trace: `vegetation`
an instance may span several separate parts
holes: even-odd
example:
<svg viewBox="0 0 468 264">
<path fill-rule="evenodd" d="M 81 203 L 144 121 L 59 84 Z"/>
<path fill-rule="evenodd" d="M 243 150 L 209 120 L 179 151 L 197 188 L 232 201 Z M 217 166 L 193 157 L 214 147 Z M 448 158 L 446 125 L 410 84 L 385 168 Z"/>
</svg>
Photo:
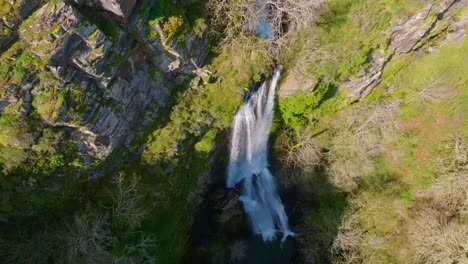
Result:
<svg viewBox="0 0 468 264">
<path fill-rule="evenodd" d="M 65 21 L 45 21 L 38 10 L 14 28 L 5 24 L 17 19 L 19 1 L 0 1 L 2 37 L 17 29 L 20 37 L 0 54 L 0 263 L 181 263 L 199 251 L 210 256 L 201 262 L 241 262 L 247 259 L 250 243 L 228 224 L 229 216 L 223 218 L 223 234 L 213 234 L 194 249 L 192 225 L 204 199 L 211 199 L 211 188 L 224 180 L 217 170 L 225 165 L 229 128 L 246 92 L 257 82 L 267 78 L 276 64 L 284 65 L 283 76 L 296 81 L 288 95 L 277 97 L 272 137 L 272 166 L 278 178 L 288 213 L 292 212 L 299 262 L 311 263 L 466 263 L 468 255 L 468 136 L 467 117 L 468 85 L 466 59 L 468 40 L 452 36 L 457 24 L 466 22 L 467 8 L 457 3 L 438 19 L 437 26 L 416 44 L 414 50 L 395 55 L 390 43 L 396 26 L 426 6 L 422 1 L 374 0 L 264 0 L 154 1 L 142 1 L 129 19 L 135 26 L 94 8 L 73 3 L 73 9 L 80 18 L 79 31 Z M 132 123 L 132 138 L 124 138 L 112 152 L 96 158 L 89 153 L 100 147 L 100 131 L 84 125 L 101 114 L 95 104 L 100 104 L 113 114 L 126 111 L 115 99 L 107 84 L 117 81 L 133 83 L 133 72 L 140 78 L 149 70 L 156 89 L 166 89 L 167 83 L 174 87 L 167 99 L 150 102 L 140 121 Z M 205 39 L 211 49 L 205 65 L 184 66 L 176 71 L 161 72 L 158 66 L 159 40 L 168 53 Z M 92 71 L 72 71 L 64 78 L 48 59 L 62 49 L 97 49 L 87 58 L 107 72 L 101 76 L 92 76 Z M 385 60 L 379 80 L 368 97 L 352 102 L 343 84 L 369 74 L 377 60 Z M 59 0 L 46 2 L 48 11 L 67 5 Z M 437 18 L 437 0 L 424 22 Z M 257 30 L 263 20 L 269 20 L 271 28 L 265 32 Z M 78 55 L 65 61 L 76 68 L 82 58 Z M 78 46 L 68 45 L 75 36 L 80 40 Z M 95 144 L 88 142 L 86 137 L 96 137 Z M 119 122 L 116 116 L 104 122 Z M 178 57 L 184 64 L 191 59 Z"/>
<path fill-rule="evenodd" d="M 93 209 L 82 209 L 71 215 L 58 215 L 60 220 L 54 219 L 58 214 L 50 216 L 44 215 L 39 217 L 36 221 L 49 221 L 48 225 L 54 227 L 41 230 L 33 230 L 32 223 L 23 226 L 22 235 L 10 237 L 8 233 L 4 240 L 0 241 L 2 249 L 0 255 L 5 263 L 43 263 L 47 260 L 57 262 L 92 263 L 104 261 L 111 261 L 117 263 L 154 263 L 152 252 L 154 245 L 154 238 L 142 234 L 140 229 L 141 217 L 135 217 L 145 210 L 141 206 L 142 197 L 135 194 L 137 181 L 135 177 L 127 177 L 123 174 L 117 174 L 114 184 L 105 188 L 106 195 L 99 197 L 102 203 L 99 207 L 87 205 Z"/>
<path fill-rule="evenodd" d="M 466 126 L 466 112 L 458 105 L 466 95 L 467 67 L 455 67 L 462 53 L 466 52 L 466 40 L 460 43 L 443 46 L 436 54 L 422 54 L 412 53 L 393 60 L 385 70 L 383 80 L 365 102 L 348 107 L 334 115 L 325 116 L 318 126 L 327 131 L 312 139 L 292 134 L 292 147 L 287 154 L 283 166 L 297 165 L 302 170 L 315 172 L 302 175 L 299 179 L 304 199 L 316 196 L 313 192 L 316 179 L 321 179 L 321 168 L 325 166 L 329 181 L 340 190 L 348 194 L 347 205 L 343 214 L 343 205 L 334 204 L 327 208 L 341 217 L 328 216 L 326 221 L 337 221 L 338 230 L 332 229 L 332 241 L 325 242 L 316 237 L 322 234 L 319 223 L 308 220 L 311 214 L 330 215 L 320 209 L 323 205 L 306 207 L 305 226 L 307 236 L 302 239 L 302 246 L 307 260 L 322 259 L 328 257 L 319 255 L 331 249 L 331 261 L 342 263 L 404 263 L 409 259 L 417 263 L 448 263 L 466 261 L 466 246 L 461 238 L 466 235 L 466 176 L 465 156 Z M 295 110 L 307 106 L 308 102 L 302 98 L 303 106 L 296 106 Z M 302 161 L 306 152 L 310 164 Z M 295 128 L 285 118 L 284 125 Z M 305 114 L 309 110 L 305 110 L 295 115 Z M 311 123 L 304 123 L 313 130 Z"/>
</svg>

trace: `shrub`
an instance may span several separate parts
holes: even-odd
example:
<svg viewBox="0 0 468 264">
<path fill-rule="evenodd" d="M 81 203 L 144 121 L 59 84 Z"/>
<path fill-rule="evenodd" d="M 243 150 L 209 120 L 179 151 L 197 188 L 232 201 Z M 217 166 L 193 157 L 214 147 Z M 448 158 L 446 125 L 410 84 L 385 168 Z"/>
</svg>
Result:
<svg viewBox="0 0 468 264">
<path fill-rule="evenodd" d="M 314 93 L 310 93 L 303 91 L 298 91 L 294 96 L 290 96 L 285 98 L 281 98 L 280 101 L 279 108 L 281 112 L 281 116 L 286 126 L 293 129 L 297 130 L 303 127 L 307 124 L 308 120 L 309 113 L 317 106 L 320 99 Z"/>
<path fill-rule="evenodd" d="M 388 100 L 386 101 L 376 101 L 369 104 L 363 105 L 355 109 L 343 119 L 336 120 L 332 128 L 332 133 L 333 137 L 328 155 L 329 167 L 329 172 L 333 183 L 347 191 L 353 191 L 358 187 L 361 176 L 368 174 L 373 170 L 373 161 L 380 153 L 383 143 L 394 140 L 396 135 L 396 130 L 398 126 L 397 119 L 397 112 L 399 108 L 399 100 Z"/>
<path fill-rule="evenodd" d="M 468 237 L 468 225 L 464 224 L 460 224 L 455 221 L 447 222 L 439 217 L 439 213 L 431 210 L 421 211 L 419 216 L 416 220 L 416 224 L 412 227 L 411 234 L 413 238 L 417 252 L 415 258 L 415 263 L 436 264 L 443 264 L 464 263 L 468 263 L 468 242 L 466 238 Z"/>
<path fill-rule="evenodd" d="M 182 16 L 173 16 L 169 17 L 168 21 L 164 23 L 163 27 L 163 31 L 168 35 L 168 37 L 174 36 L 177 33 L 184 23 Z"/>
<path fill-rule="evenodd" d="M 208 27 L 204 18 L 200 18 L 196 20 L 195 20 L 193 28 L 193 30 L 198 37 L 203 37 L 203 35 L 207 29 Z"/>
<path fill-rule="evenodd" d="M 22 50 L 21 47 L 13 46 L 8 52 L 12 52 L 13 54 L 16 58 L 12 60 L 12 59 L 5 56 L 1 58 L 2 62 L 0 68 L 0 74 L 1 82 L 4 83 L 12 82 L 17 83 L 21 82 L 26 76 L 29 72 L 30 73 L 35 70 L 38 70 L 41 64 L 39 58 L 28 51 Z"/>
<path fill-rule="evenodd" d="M 6 241 L 2 241 L 0 238 L 0 258 L 2 259 L 2 263 L 6 264 L 29 263 L 47 263 L 49 258 L 53 254 L 53 250 L 57 245 L 51 236 L 50 231 L 46 229 L 42 229 L 34 233 L 21 232 L 18 236 L 13 239 Z"/>
<path fill-rule="evenodd" d="M 354 264 L 363 263 L 360 251 L 360 247 L 363 240 L 363 231 L 359 228 L 357 219 L 353 216 L 353 212 L 349 210 L 344 216 L 343 219 L 344 219 L 339 228 L 335 238 L 331 249 L 332 255 L 333 263 L 342 264 Z"/>
<path fill-rule="evenodd" d="M 314 87 L 313 91 L 297 91 L 294 95 L 279 99 L 279 107 L 283 121 L 287 128 L 291 128 L 297 131 L 309 124 L 317 116 L 314 112 L 323 102 L 327 94 L 336 87 L 328 83 L 321 83 L 321 82 Z M 322 109 L 321 113 L 327 112 Z"/>
</svg>

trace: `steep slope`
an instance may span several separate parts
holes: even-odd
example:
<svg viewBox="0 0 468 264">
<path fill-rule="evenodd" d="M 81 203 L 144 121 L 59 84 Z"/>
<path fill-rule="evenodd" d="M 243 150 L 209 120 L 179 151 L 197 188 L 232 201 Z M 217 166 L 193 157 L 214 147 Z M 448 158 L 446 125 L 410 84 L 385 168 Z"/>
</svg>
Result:
<svg viewBox="0 0 468 264">
<path fill-rule="evenodd" d="M 298 233 L 294 262 L 301 263 L 462 263 L 467 262 L 467 125 L 467 35 L 468 12 L 466 0 L 403 1 L 391 0 L 349 0 L 309 1 L 313 11 L 306 21 L 294 22 L 293 13 L 277 13 L 282 20 L 278 32 L 289 32 L 276 43 L 252 34 L 251 29 L 229 23 L 248 23 L 239 11 L 246 12 L 252 1 L 153 0 L 0 0 L 0 262 L 19 263 L 244 263 L 246 253 L 256 251 L 248 237 L 250 232 L 236 191 L 225 188 L 229 128 L 245 94 L 255 82 L 266 79 L 278 63 L 284 65 L 272 128 L 271 166 L 281 186 L 280 191 L 293 231 Z M 216 3 L 241 3 L 241 7 L 221 8 L 222 13 L 210 14 Z M 293 7 L 299 2 L 275 0 Z"/>
</svg>

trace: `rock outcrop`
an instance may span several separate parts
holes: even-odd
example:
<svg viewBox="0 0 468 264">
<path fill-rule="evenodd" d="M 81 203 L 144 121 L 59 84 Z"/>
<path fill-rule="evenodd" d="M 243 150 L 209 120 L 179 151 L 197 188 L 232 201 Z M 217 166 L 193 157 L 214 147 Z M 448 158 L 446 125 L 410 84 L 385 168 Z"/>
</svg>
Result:
<svg viewBox="0 0 468 264">
<path fill-rule="evenodd" d="M 146 111 L 152 111 L 154 117 L 165 103 L 174 86 L 174 80 L 179 76 L 179 84 L 195 76 L 192 72 L 196 67 L 191 61 L 202 65 L 207 55 L 206 41 L 196 36 L 188 34 L 181 44 L 162 43 L 159 37 L 146 37 L 145 32 L 149 30 L 145 20 L 133 21 L 127 19 L 135 12 L 141 12 L 135 4 L 136 0 L 54 1 L 43 2 L 36 0 L 26 9 L 18 8 L 22 15 L 11 24 L 4 19 L 0 22 L 12 29 L 19 37 L 7 38 L 0 47 L 5 47 L 14 42 L 20 43 L 21 49 L 38 58 L 39 62 L 44 68 L 29 73 L 21 82 L 0 87 L 0 112 L 14 104 L 33 101 L 36 96 L 46 97 L 51 91 L 48 84 L 58 82 L 53 86 L 62 93 L 78 95 L 70 99 L 80 101 L 79 106 L 74 108 L 69 100 L 58 101 L 43 111 L 38 111 L 43 120 L 43 126 L 64 127 L 74 129 L 80 136 L 76 143 L 82 144 L 88 155 L 97 158 L 104 159 L 119 145 L 130 142 L 134 135 L 132 128 L 144 115 Z M 100 6 L 101 10 L 94 7 L 92 12 L 101 12 L 104 19 L 115 19 L 104 28 L 98 23 L 93 22 L 95 18 L 85 12 L 90 5 Z M 44 77 L 43 70 L 52 73 L 53 79 Z M 116 16 L 108 16 L 108 11 Z M 150 110 L 146 108 L 151 105 Z"/>
<path fill-rule="evenodd" d="M 360 100 L 369 95 L 372 90 L 381 80 L 382 71 L 390 60 L 397 57 L 401 54 L 407 53 L 422 48 L 429 38 L 433 38 L 443 32 L 446 32 L 450 26 L 458 28 L 456 35 L 452 40 L 461 39 L 466 34 L 464 30 L 460 29 L 461 25 L 456 23 L 448 14 L 453 10 L 454 5 L 466 5 L 466 3 L 459 2 L 455 0 L 446 0 L 436 3 L 428 3 L 422 10 L 407 18 L 397 21 L 397 25 L 390 31 L 392 32 L 388 47 L 384 50 L 379 50 L 371 55 L 371 67 L 364 75 L 357 78 L 353 78 L 343 84 L 341 89 L 347 92 L 348 96 L 354 101 Z M 462 17 L 462 21 L 467 19 Z"/>
<path fill-rule="evenodd" d="M 9 3 L 5 3 L 6 6 L 0 7 L 4 10 L 0 10 L 0 53 L 10 45 L 18 39 L 18 28 L 21 23 L 37 8 L 45 1 L 42 0 L 22 0 L 18 1 L 12 1 Z"/>
<path fill-rule="evenodd" d="M 455 10 L 460 10 L 468 5 L 466 0 L 459 1 L 455 0 L 443 0 L 429 2 L 420 10 L 412 15 L 393 22 L 389 29 L 382 33 L 386 39 L 385 46 L 373 51 L 368 56 L 366 67 L 362 67 L 357 76 L 346 77 L 347 79 L 341 85 L 340 90 L 349 97 L 351 102 L 359 101 L 367 96 L 381 81 L 382 73 L 388 62 L 399 57 L 400 55 L 415 51 L 425 50 L 431 52 L 439 46 L 452 42 L 457 42 L 462 40 L 466 34 L 468 16 L 465 11 L 455 17 L 452 13 Z M 292 94 L 297 90 L 310 90 L 320 76 L 313 76 L 313 73 L 306 77 L 309 79 L 301 82 L 296 76 L 293 68 L 280 88 L 280 95 L 284 96 L 288 96 Z M 426 45 L 428 41 L 440 37 L 441 40 L 436 41 L 430 48 Z"/>
</svg>

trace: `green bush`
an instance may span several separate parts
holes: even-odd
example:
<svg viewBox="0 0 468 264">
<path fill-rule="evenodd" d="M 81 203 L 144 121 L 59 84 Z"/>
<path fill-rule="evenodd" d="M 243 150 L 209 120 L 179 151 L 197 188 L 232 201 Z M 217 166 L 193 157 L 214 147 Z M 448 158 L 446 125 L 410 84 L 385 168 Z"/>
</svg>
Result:
<svg viewBox="0 0 468 264">
<path fill-rule="evenodd" d="M 171 37 L 177 34 L 179 30 L 183 25 L 184 23 L 184 18 L 183 20 L 182 16 L 172 16 L 168 18 L 168 19 L 163 25 L 163 31 L 169 36 L 167 37 Z"/>
<path fill-rule="evenodd" d="M 203 35 L 207 29 L 208 27 L 204 18 L 198 18 L 200 19 L 196 19 L 193 26 L 193 30 L 195 34 L 199 37 L 203 37 Z"/>
<path fill-rule="evenodd" d="M 27 51 L 22 50 L 17 46 L 13 45 L 7 53 L 13 53 L 9 55 L 18 56 L 13 59 L 7 55 L 0 58 L 1 62 L 0 71 L 0 82 L 5 84 L 10 82 L 19 83 L 25 78 L 27 74 L 39 69 L 41 65 L 39 58 Z"/>
</svg>

